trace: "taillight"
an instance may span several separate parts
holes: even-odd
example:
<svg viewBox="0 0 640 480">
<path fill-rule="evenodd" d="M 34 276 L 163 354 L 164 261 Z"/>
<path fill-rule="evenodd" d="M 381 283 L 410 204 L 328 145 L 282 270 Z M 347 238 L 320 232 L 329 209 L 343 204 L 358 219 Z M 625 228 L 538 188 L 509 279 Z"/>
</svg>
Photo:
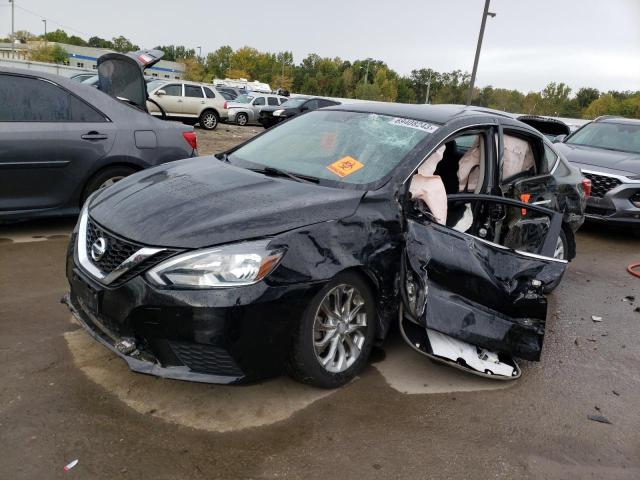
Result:
<svg viewBox="0 0 640 480">
<path fill-rule="evenodd" d="M 197 140 L 196 133 L 193 131 L 186 131 L 188 132 L 183 132 L 183 136 L 184 138 L 191 147 L 195 150 L 197 149 Z"/>
<path fill-rule="evenodd" d="M 592 184 L 591 180 L 587 178 L 583 178 L 581 182 L 585 197 L 590 197 L 591 195 L 592 188 Z"/>
<path fill-rule="evenodd" d="M 226 100 L 224 103 L 224 107 L 222 108 L 227 109 L 228 109 L 228 105 Z"/>
</svg>

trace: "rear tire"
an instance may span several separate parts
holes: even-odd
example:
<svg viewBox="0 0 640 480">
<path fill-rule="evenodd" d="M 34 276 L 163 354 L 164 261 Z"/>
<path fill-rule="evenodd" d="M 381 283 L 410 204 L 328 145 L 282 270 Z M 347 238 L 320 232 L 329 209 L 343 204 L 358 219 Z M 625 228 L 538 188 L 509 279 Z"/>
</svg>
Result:
<svg viewBox="0 0 640 480">
<path fill-rule="evenodd" d="M 565 231 L 561 228 L 560 233 L 554 254 L 554 258 L 565 260 L 568 260 L 569 254 L 569 243 Z M 559 285 L 563 277 L 563 274 L 554 282 L 550 284 L 544 288 L 544 293 L 550 293 L 556 289 Z"/>
<path fill-rule="evenodd" d="M 376 325 L 375 299 L 367 283 L 355 272 L 346 272 L 338 275 L 326 284 L 313 298 L 303 313 L 300 323 L 295 328 L 292 340 L 292 347 L 286 367 L 290 376 L 300 382 L 323 388 L 337 388 L 349 382 L 366 366 L 374 341 Z"/>
<path fill-rule="evenodd" d="M 219 118 L 216 112 L 212 110 L 206 110 L 201 113 L 199 119 L 199 123 L 202 128 L 206 130 L 215 130 L 217 127 L 219 122 Z"/>
<path fill-rule="evenodd" d="M 94 192 L 103 188 L 106 188 L 110 186 L 136 171 L 133 168 L 125 166 L 115 166 L 111 167 L 108 167 L 98 172 L 91 177 L 87 183 L 81 197 L 81 206 L 85 204 L 86 199 Z"/>
<path fill-rule="evenodd" d="M 248 115 L 245 113 L 238 113 L 236 116 L 236 121 L 237 125 L 242 126 L 243 126 L 247 125 L 248 121 Z"/>
</svg>

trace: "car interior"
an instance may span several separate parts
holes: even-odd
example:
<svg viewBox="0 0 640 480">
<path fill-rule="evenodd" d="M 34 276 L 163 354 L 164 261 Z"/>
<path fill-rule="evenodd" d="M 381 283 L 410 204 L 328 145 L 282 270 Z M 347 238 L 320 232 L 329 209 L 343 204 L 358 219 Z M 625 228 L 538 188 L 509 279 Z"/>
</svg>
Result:
<svg viewBox="0 0 640 480">
<path fill-rule="evenodd" d="M 485 132 L 467 131 L 448 139 L 423 162 L 413 176 L 409 188 L 413 205 L 414 219 L 435 222 L 460 232 L 510 248 L 532 253 L 539 253 L 550 225 L 550 218 L 542 213 L 499 203 L 478 197 L 478 201 L 470 200 L 468 195 L 462 200 L 455 198 L 458 194 L 479 194 L 483 191 L 487 145 L 490 138 Z M 503 160 L 500 173 L 501 182 L 503 186 L 538 174 L 541 163 L 544 159 L 544 146 L 537 144 L 518 132 L 505 131 L 503 138 Z"/>
</svg>

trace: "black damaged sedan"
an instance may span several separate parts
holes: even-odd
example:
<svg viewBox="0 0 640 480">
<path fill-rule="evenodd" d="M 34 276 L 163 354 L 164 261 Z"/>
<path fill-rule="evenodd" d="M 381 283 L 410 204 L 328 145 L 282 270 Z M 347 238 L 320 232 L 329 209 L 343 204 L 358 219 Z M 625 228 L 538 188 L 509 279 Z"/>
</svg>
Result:
<svg viewBox="0 0 640 480">
<path fill-rule="evenodd" d="M 179 161 L 140 172 L 96 194 L 86 202 L 69 245 L 67 267 L 70 292 L 65 301 L 79 321 L 94 337 L 128 362 L 131 370 L 169 378 L 216 383 L 252 382 L 287 371 L 297 380 L 322 387 L 338 387 L 362 371 L 373 345 L 382 341 L 395 321 L 411 347 L 423 354 L 477 374 L 508 379 L 520 376 L 513 357 L 537 360 L 541 354 L 546 314 L 545 293 L 558 285 L 567 261 L 575 255 L 574 233 L 582 223 L 585 200 L 582 178 L 538 131 L 500 113 L 463 107 L 363 103 L 313 111 L 284 123 L 221 155 Z"/>
</svg>

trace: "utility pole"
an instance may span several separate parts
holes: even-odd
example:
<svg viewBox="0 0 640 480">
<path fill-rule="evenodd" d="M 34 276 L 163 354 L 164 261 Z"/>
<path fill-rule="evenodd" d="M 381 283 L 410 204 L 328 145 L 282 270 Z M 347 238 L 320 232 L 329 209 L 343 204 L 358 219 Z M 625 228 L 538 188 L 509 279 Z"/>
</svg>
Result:
<svg viewBox="0 0 640 480">
<path fill-rule="evenodd" d="M 482 44 L 486 22 L 487 16 L 495 17 L 497 15 L 495 13 L 489 12 L 489 8 L 490 0 L 485 0 L 485 5 L 483 13 L 481 25 L 478 40 L 477 46 L 471 78 L 470 87 L 467 100 L 467 106 L 470 105 L 472 99 L 474 87 Z"/>
<path fill-rule="evenodd" d="M 47 21 L 48 20 L 44 19 L 42 21 L 44 24 L 44 32 L 45 48 L 47 48 Z"/>
<path fill-rule="evenodd" d="M 429 73 L 429 77 L 427 85 L 427 89 L 425 101 L 425 104 L 429 104 L 429 100 L 430 90 L 431 84 L 432 72 L 430 69 Z"/>
<path fill-rule="evenodd" d="M 11 30 L 12 52 L 12 59 L 15 59 L 15 38 L 14 17 L 14 11 L 15 13 L 14 4 L 14 0 L 9 0 L 9 3 L 11 3 Z"/>
<path fill-rule="evenodd" d="M 201 46 L 197 46 L 196 48 L 197 48 L 199 52 L 198 57 L 200 61 L 202 59 L 202 55 L 201 53 L 202 49 Z"/>
</svg>

